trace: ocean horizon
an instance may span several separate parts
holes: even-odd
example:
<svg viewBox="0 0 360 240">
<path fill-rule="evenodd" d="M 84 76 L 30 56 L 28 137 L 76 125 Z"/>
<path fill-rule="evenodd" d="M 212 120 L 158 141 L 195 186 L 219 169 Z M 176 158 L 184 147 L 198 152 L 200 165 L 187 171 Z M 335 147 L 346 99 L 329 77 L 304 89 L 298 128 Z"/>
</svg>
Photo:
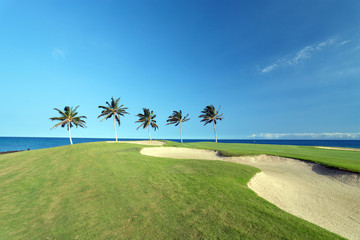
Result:
<svg viewBox="0 0 360 240">
<path fill-rule="evenodd" d="M 63 137 L 62 138 L 56 137 L 0 137 L 0 152 L 28 150 L 32 150 L 56 147 L 67 145 L 69 145 L 69 138 Z M 314 146 L 341 147 L 352 148 L 360 148 L 360 140 L 330 140 L 298 139 L 218 139 L 218 143 L 237 143 L 260 144 L 287 145 Z M 73 138 L 73 144 L 92 142 L 111 141 L 115 141 L 115 138 Z M 214 139 L 183 139 L 184 142 L 214 142 Z M 126 138 L 122 138 L 118 140 L 121 141 L 147 140 L 149 139 Z M 156 140 L 167 140 L 171 141 L 180 142 L 180 139 L 153 139 Z"/>
</svg>

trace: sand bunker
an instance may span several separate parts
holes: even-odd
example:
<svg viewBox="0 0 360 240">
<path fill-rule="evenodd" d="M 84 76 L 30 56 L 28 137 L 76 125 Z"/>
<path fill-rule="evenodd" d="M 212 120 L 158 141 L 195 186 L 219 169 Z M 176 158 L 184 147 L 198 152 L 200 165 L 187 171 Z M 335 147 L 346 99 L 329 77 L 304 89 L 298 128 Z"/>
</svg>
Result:
<svg viewBox="0 0 360 240">
<path fill-rule="evenodd" d="M 248 186 L 260 196 L 284 210 L 292 214 L 322 227 L 349 239 L 360 239 L 360 174 L 349 173 L 344 171 L 331 169 L 315 164 L 287 158 L 264 155 L 243 157 L 225 157 L 214 151 L 183 148 L 164 147 L 146 148 L 140 150 L 142 154 L 150 156 L 183 159 L 196 159 L 217 160 L 226 161 L 250 165 L 263 170 L 251 179 Z"/>
<path fill-rule="evenodd" d="M 354 151 L 360 151 L 360 149 L 352 148 L 346 148 L 332 147 L 324 147 L 318 146 L 320 147 L 315 147 L 317 148 L 326 149 L 339 150 Z"/>
<path fill-rule="evenodd" d="M 129 143 L 133 144 L 148 145 L 157 146 L 161 146 L 165 144 L 165 142 L 156 140 L 147 140 L 143 141 L 117 141 L 119 142 L 113 141 L 106 141 L 109 143 Z"/>
</svg>

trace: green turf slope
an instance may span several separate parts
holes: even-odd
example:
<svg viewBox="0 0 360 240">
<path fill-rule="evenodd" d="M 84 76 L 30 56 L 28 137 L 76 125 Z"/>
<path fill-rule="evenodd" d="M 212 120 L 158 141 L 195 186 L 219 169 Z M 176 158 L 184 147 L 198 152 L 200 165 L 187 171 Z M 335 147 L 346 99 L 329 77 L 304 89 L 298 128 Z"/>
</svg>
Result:
<svg viewBox="0 0 360 240">
<path fill-rule="evenodd" d="M 172 147 L 174 146 L 179 147 L 183 147 L 205 149 L 218 150 L 224 155 L 233 156 L 266 154 L 271 155 L 287 157 L 315 162 L 323 165 L 353 172 L 360 172 L 360 151 L 337 150 L 329 149 L 325 149 L 309 146 L 278 145 L 256 144 L 225 143 L 200 142 L 192 143 L 185 143 L 181 144 L 175 142 L 167 141 L 166 146 Z"/>
<path fill-rule="evenodd" d="M 338 236 L 312 224 L 291 215 L 262 199 L 247 187 L 247 183 L 258 170 L 252 167 L 231 163 L 217 161 L 183 160 L 166 159 L 143 156 L 139 152 L 142 146 L 131 144 L 88 143 L 55 148 L 8 154 L 0 156 L 0 239 L 116 239 L 338 239 Z"/>
</svg>

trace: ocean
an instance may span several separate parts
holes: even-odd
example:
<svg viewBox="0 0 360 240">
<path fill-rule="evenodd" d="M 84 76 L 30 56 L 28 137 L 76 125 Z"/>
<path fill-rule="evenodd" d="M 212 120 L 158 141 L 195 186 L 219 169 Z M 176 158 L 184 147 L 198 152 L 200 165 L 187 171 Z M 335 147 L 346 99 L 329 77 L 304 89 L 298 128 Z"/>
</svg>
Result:
<svg viewBox="0 0 360 240">
<path fill-rule="evenodd" d="M 0 152 L 12 151 L 25 150 L 29 149 L 31 150 L 55 147 L 66 145 L 69 145 L 69 138 L 56 138 L 34 137 L 0 137 Z M 255 139 L 255 144 L 264 144 L 287 145 L 316 146 L 342 147 L 353 148 L 360 148 L 360 140 L 285 140 Z M 73 138 L 73 144 L 90 142 L 109 141 L 114 141 L 114 138 Z M 218 142 L 225 143 L 247 143 L 254 144 L 254 140 L 252 139 L 239 140 L 229 139 L 219 139 Z M 184 139 L 183 142 L 213 142 L 215 139 Z M 146 139 L 119 139 L 120 141 L 123 140 L 127 141 L 136 140 L 148 140 Z M 165 139 L 168 140 L 175 141 L 179 142 L 179 139 Z"/>
</svg>

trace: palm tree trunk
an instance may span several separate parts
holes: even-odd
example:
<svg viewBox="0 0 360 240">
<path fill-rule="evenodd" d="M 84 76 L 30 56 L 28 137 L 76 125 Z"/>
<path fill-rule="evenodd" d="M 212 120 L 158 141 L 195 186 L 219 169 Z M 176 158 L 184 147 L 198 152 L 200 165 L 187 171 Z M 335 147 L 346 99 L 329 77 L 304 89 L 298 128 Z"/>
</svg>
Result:
<svg viewBox="0 0 360 240">
<path fill-rule="evenodd" d="M 68 125 L 69 137 L 71 145 L 73 145 L 72 138 L 71 137 L 70 124 L 70 122 Z"/>
<path fill-rule="evenodd" d="M 180 123 L 180 135 L 181 143 L 183 143 L 182 136 L 181 121 Z"/>
<path fill-rule="evenodd" d="M 118 141 L 117 136 L 116 128 L 115 119 L 115 114 L 114 117 L 114 127 L 115 133 L 116 143 Z"/>
<path fill-rule="evenodd" d="M 215 123 L 213 122 L 214 131 L 215 135 L 215 141 L 217 144 L 217 136 L 216 132 Z"/>
<path fill-rule="evenodd" d="M 151 142 L 152 138 L 151 140 L 150 129 L 150 123 L 148 126 L 149 139 Z"/>
</svg>

